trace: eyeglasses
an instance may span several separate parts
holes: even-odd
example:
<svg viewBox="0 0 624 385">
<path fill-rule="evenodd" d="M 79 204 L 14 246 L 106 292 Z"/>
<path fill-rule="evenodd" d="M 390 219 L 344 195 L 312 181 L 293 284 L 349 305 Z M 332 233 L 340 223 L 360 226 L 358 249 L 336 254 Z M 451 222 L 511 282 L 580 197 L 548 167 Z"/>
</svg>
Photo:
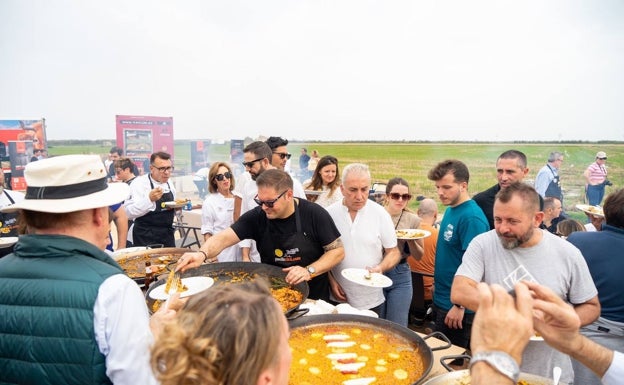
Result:
<svg viewBox="0 0 624 385">
<path fill-rule="evenodd" d="M 256 162 L 263 160 L 265 158 L 257 158 L 259 159 L 255 159 L 249 162 L 242 162 L 242 166 L 250 168 L 254 166 L 252 165 Z"/>
<path fill-rule="evenodd" d="M 230 179 L 231 179 L 232 175 L 230 172 L 226 172 L 222 174 L 219 174 L 215 175 L 215 179 L 218 181 L 223 181 L 225 178 Z"/>
<path fill-rule="evenodd" d="M 259 200 L 257 194 L 254 200 L 259 206 L 265 205 L 269 208 L 273 208 L 275 203 L 289 190 L 285 190 L 276 198 L 272 200 L 263 201 Z"/>
<path fill-rule="evenodd" d="M 272 153 L 275 154 L 279 155 L 280 159 L 282 159 L 282 160 L 286 158 L 286 159 L 290 159 L 292 155 L 293 154 L 288 153 L 284 153 L 274 152 Z"/>
<path fill-rule="evenodd" d="M 412 196 L 411 194 L 404 194 L 394 193 L 390 193 L 389 195 L 391 199 L 396 200 L 402 199 L 405 201 L 409 200 L 413 197 Z"/>
<path fill-rule="evenodd" d="M 602 160 L 607 160 L 607 157 L 600 157 L 597 159 Z"/>
<path fill-rule="evenodd" d="M 158 171 L 162 173 L 167 172 L 171 172 L 175 169 L 174 168 L 173 166 L 165 167 L 157 167 L 153 165 L 151 166 L 153 167 L 158 170 Z"/>
</svg>

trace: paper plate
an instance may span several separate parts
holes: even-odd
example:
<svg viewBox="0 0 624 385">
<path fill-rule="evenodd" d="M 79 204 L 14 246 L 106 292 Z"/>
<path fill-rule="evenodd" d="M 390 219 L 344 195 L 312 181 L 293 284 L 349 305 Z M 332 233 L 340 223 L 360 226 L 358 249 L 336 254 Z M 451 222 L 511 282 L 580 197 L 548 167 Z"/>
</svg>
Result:
<svg viewBox="0 0 624 385">
<path fill-rule="evenodd" d="M 17 242 L 19 238 L 17 237 L 0 237 L 0 248 L 4 248 L 9 247 L 13 245 Z"/>
<path fill-rule="evenodd" d="M 187 287 L 187 290 L 181 293 L 180 296 L 182 298 L 190 296 L 196 294 L 205 290 L 209 288 L 214 284 L 214 280 L 209 277 L 191 277 L 187 278 L 184 278 L 180 281 Z M 163 284 L 156 287 L 149 292 L 149 296 L 154 299 L 159 300 L 165 300 L 169 298 L 170 294 L 165 292 L 165 288 L 166 284 Z"/>
<path fill-rule="evenodd" d="M 427 230 L 415 229 L 397 229 L 396 232 L 397 239 L 407 240 L 420 239 L 428 237 L 432 234 L 428 231 Z"/>
<path fill-rule="evenodd" d="M 583 204 L 578 204 L 577 203 L 576 208 L 588 214 L 591 214 L 597 216 L 604 217 L 604 213 L 602 207 Z"/>
<path fill-rule="evenodd" d="M 163 202 L 162 205 L 163 208 L 171 208 L 175 209 L 178 208 L 182 208 L 186 206 L 188 202 L 188 200 L 182 203 L 174 201 L 171 201 Z"/>
<path fill-rule="evenodd" d="M 368 272 L 366 269 L 356 268 L 349 268 L 342 270 L 341 274 L 345 278 L 350 281 L 364 286 L 382 288 L 388 287 L 392 285 L 392 280 L 386 276 L 382 274 L 378 273 L 371 273 L 371 277 L 369 280 L 365 277 Z"/>
</svg>

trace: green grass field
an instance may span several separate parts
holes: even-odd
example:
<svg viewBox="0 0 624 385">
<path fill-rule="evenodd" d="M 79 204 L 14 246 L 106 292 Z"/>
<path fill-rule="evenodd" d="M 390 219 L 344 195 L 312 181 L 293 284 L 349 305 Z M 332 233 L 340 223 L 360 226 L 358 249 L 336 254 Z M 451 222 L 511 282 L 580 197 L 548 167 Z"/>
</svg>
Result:
<svg viewBox="0 0 624 385">
<path fill-rule="evenodd" d="M 313 149 L 319 150 L 320 155 L 333 155 L 339 159 L 341 170 L 347 163 L 360 162 L 370 165 L 373 181 L 384 182 L 395 176 L 403 177 L 410 183 L 413 194 L 436 198 L 433 182 L 427 180 L 427 173 L 439 161 L 450 158 L 459 159 L 468 165 L 471 175 L 469 191 L 474 194 L 496 184 L 495 162 L 499 154 L 510 149 L 520 150 L 527 155 L 530 171 L 527 179 L 532 181 L 538 171 L 546 162 L 548 155 L 551 151 L 559 151 L 565 154 L 564 162 L 560 171 L 562 183 L 565 192 L 564 204 L 568 212 L 573 212 L 575 204 L 584 202 L 584 184 L 583 171 L 593 161 L 597 151 L 605 151 L 608 155 L 609 178 L 615 185 L 607 188 L 607 193 L 622 185 L 624 180 L 624 144 L 570 144 L 558 143 L 520 144 L 506 143 L 334 143 L 290 143 L 289 150 L 293 155 L 291 160 L 292 168 L 298 170 L 298 157 L 302 147 L 307 147 L 310 154 Z M 92 153 L 106 156 L 112 144 L 111 141 L 100 144 L 63 146 L 59 144 L 50 146 L 49 155 L 59 155 L 71 153 Z M 190 141 L 175 141 L 175 164 L 177 173 L 190 173 Z M 210 160 L 229 160 L 229 143 L 219 145 L 210 145 Z M 412 207 L 416 207 L 418 203 L 412 202 Z M 579 213 L 578 219 L 585 217 Z"/>
</svg>

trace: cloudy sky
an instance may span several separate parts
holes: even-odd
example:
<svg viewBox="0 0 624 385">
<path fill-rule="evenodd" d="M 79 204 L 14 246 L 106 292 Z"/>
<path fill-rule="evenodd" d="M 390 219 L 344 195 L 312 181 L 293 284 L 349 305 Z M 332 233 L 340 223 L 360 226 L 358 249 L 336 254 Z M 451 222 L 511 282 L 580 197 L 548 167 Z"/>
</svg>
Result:
<svg viewBox="0 0 624 385">
<path fill-rule="evenodd" d="M 173 116 L 176 139 L 222 139 L 276 135 L 305 140 L 624 140 L 624 2 L 620 0 L 488 0 L 393 1 L 339 0 L 190 0 L 186 1 L 144 0 L 0 0 L 0 86 L 0 118 L 46 117 L 48 139 L 102 139 L 115 138 L 115 115 Z"/>
</svg>

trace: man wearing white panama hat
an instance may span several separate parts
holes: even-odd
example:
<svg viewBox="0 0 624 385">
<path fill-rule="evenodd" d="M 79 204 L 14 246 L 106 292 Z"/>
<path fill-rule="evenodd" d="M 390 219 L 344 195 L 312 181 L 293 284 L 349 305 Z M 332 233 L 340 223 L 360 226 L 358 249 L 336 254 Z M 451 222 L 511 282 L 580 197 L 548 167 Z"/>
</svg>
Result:
<svg viewBox="0 0 624 385">
<path fill-rule="evenodd" d="M 107 170 L 98 155 L 68 155 L 46 159 L 28 164 L 25 169 L 27 188 L 25 199 L 0 210 L 4 212 L 18 212 L 26 226 L 27 235 L 21 235 L 13 253 L 0 260 L 0 375 L 0 382 L 44 384 L 89 384 L 93 383 L 140 384 L 156 383 L 149 366 L 149 346 L 153 339 L 150 329 L 148 311 L 140 289 L 103 250 L 108 241 L 109 223 L 109 205 L 125 200 L 129 190 L 125 183 L 106 184 Z M 173 312 L 160 313 L 155 317 L 171 317 Z"/>
</svg>

